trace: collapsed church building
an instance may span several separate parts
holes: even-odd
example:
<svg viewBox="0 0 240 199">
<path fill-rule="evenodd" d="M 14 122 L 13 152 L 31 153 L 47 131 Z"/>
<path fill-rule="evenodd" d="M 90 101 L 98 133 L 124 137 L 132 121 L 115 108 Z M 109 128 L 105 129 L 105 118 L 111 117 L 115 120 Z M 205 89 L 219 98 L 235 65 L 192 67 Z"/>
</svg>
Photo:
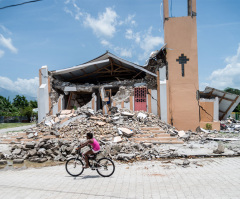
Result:
<svg viewBox="0 0 240 199">
<path fill-rule="evenodd" d="M 97 111 L 101 109 L 104 114 L 110 114 L 112 109 L 119 108 L 126 108 L 132 111 L 145 111 L 159 116 L 164 121 L 174 126 L 180 130 L 191 130 L 195 131 L 199 126 L 203 127 L 208 123 L 212 124 L 215 130 L 220 130 L 220 124 L 219 119 L 225 119 L 240 101 L 240 97 L 232 94 L 228 99 L 227 94 L 207 87 L 204 92 L 199 92 L 198 67 L 197 36 L 196 11 L 196 0 L 188 0 L 188 16 L 180 17 L 169 17 L 168 0 L 164 0 L 164 39 L 165 45 L 159 50 L 152 53 L 145 66 L 141 66 L 123 59 L 109 52 L 83 64 L 61 70 L 49 71 L 46 65 L 39 70 L 38 113 L 38 121 L 40 122 L 48 115 L 54 115 L 65 109 L 74 109 L 85 106 Z"/>
</svg>

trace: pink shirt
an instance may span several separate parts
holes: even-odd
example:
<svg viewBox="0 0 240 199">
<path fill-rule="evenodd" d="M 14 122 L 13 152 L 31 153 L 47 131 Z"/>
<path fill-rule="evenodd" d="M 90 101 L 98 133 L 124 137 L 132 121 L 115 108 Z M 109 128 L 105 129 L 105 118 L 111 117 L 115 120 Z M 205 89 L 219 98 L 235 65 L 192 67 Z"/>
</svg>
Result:
<svg viewBox="0 0 240 199">
<path fill-rule="evenodd" d="M 92 147 L 94 151 L 96 151 L 100 150 L 100 146 L 96 139 L 94 138 L 92 139 L 93 141 L 94 142 L 89 144 L 92 146 Z"/>
</svg>

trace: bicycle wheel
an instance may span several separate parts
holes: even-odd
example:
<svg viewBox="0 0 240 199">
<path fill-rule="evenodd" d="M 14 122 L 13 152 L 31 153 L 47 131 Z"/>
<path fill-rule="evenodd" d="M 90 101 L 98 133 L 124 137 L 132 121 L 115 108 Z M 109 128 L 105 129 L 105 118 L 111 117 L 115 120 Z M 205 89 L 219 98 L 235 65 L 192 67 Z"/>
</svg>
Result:
<svg viewBox="0 0 240 199">
<path fill-rule="evenodd" d="M 82 161 L 82 160 L 74 158 L 72 158 L 68 160 L 67 161 L 65 165 L 66 170 L 69 175 L 70 173 L 70 175 L 75 177 L 81 175 L 83 173 L 84 169 L 83 167 L 84 165 Z"/>
<path fill-rule="evenodd" d="M 99 175 L 101 175 L 103 177 L 107 177 L 111 176 L 114 172 L 115 171 L 115 167 L 114 162 L 110 159 L 106 158 L 102 158 L 98 160 L 96 167 L 96 169 Z"/>
</svg>

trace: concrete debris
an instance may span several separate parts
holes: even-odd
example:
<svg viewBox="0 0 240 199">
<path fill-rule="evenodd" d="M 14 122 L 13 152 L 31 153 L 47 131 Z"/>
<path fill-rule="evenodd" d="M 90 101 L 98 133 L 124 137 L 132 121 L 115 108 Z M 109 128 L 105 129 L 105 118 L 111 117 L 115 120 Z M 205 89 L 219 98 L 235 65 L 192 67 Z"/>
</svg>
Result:
<svg viewBox="0 0 240 199">
<path fill-rule="evenodd" d="M 6 165 L 7 163 L 7 161 L 5 160 L 0 160 L 0 165 Z"/>
<path fill-rule="evenodd" d="M 137 118 L 141 118 L 144 119 L 148 116 L 147 115 L 142 113 L 138 113 Z"/>
<path fill-rule="evenodd" d="M 122 140 L 121 136 L 118 136 L 114 137 L 113 141 L 114 143 L 118 143 L 122 142 Z"/>
<path fill-rule="evenodd" d="M 35 127 L 26 130 L 20 134 L 13 132 L 8 134 L 16 138 L 20 137 L 23 139 L 14 139 L 17 141 L 12 141 L 11 147 L 9 152 L 0 151 L 0 164 L 4 164 L 6 159 L 9 159 L 21 162 L 20 160 L 27 160 L 40 163 L 50 160 L 55 161 L 64 161 L 76 154 L 76 147 L 86 139 L 86 132 L 92 132 L 101 145 L 101 156 L 107 156 L 117 160 L 125 161 L 144 160 L 152 160 L 162 158 L 173 158 L 180 157 L 199 156 L 236 155 L 240 155 L 240 135 L 234 132 L 235 133 L 220 132 L 209 130 L 203 130 L 199 132 L 185 131 L 177 131 L 173 126 L 169 125 L 162 121 L 154 114 L 141 111 L 133 111 L 115 108 L 111 115 L 103 115 L 101 110 L 95 112 L 87 107 L 83 107 L 76 110 L 64 110 L 53 116 L 49 116 Z M 181 159 L 175 163 L 185 167 L 191 163 L 186 159 Z M 240 122 L 236 121 L 234 128 L 238 130 Z M 8 137 L 0 137 L 0 141 L 9 138 Z M 223 123 L 233 122 L 230 120 Z M 178 144 L 173 146 L 171 143 Z M 85 151 L 90 150 L 86 148 Z"/>
<path fill-rule="evenodd" d="M 121 115 L 124 116 L 133 117 L 134 115 L 134 114 L 127 112 L 121 112 Z"/>
<path fill-rule="evenodd" d="M 132 130 L 125 128 L 121 128 L 117 129 L 120 130 L 124 136 L 129 137 L 130 137 L 134 134 Z"/>
<path fill-rule="evenodd" d="M 212 152 L 218 154 L 224 153 L 225 148 L 223 144 L 221 143 L 219 143 L 217 149 Z"/>
<path fill-rule="evenodd" d="M 22 164 L 24 161 L 24 159 L 14 159 L 13 162 L 13 164 Z"/>
</svg>

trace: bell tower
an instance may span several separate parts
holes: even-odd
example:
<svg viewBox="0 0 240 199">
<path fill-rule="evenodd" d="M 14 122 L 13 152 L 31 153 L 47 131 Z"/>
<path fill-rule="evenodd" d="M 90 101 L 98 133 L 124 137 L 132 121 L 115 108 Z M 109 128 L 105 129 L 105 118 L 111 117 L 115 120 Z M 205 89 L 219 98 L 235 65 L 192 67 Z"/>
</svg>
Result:
<svg viewBox="0 0 240 199">
<path fill-rule="evenodd" d="M 198 72 L 198 63 L 197 40 L 196 8 L 196 0 L 187 0 L 186 5 L 188 8 L 187 16 L 179 17 L 169 17 L 169 11 L 168 0 L 163 0 L 164 6 L 163 5 L 164 13 L 164 40 L 166 45 L 167 75 L 167 107 L 168 123 L 173 125 L 180 130 L 195 130 L 199 125 L 199 120 L 198 91 L 199 87 Z"/>
</svg>

